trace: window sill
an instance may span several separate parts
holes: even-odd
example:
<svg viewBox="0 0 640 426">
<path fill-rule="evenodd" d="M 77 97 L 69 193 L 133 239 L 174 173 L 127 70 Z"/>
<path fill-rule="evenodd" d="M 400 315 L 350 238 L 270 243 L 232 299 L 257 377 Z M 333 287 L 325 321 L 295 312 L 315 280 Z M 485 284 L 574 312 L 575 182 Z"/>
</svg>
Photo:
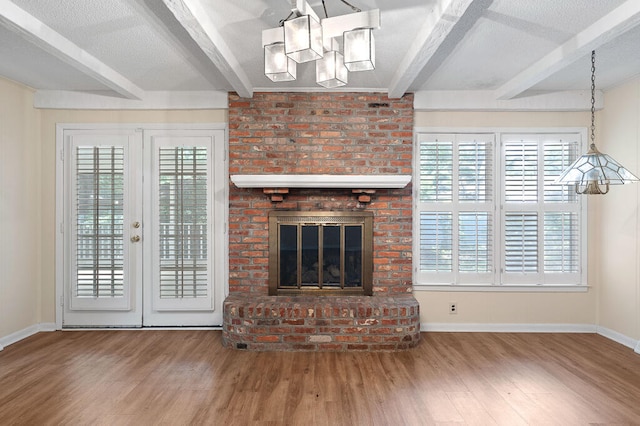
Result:
<svg viewBox="0 0 640 426">
<path fill-rule="evenodd" d="M 430 291 L 453 292 L 536 292 L 589 292 L 590 286 L 583 285 L 437 285 L 413 284 L 413 291 Z"/>
</svg>

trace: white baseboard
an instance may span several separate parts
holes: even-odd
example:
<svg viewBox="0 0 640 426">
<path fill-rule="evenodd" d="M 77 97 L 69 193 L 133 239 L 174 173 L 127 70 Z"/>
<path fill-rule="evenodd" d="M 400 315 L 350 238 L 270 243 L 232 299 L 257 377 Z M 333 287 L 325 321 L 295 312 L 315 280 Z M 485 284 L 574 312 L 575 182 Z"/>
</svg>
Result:
<svg viewBox="0 0 640 426">
<path fill-rule="evenodd" d="M 31 336 L 39 332 L 48 332 L 56 330 L 56 323 L 40 323 L 28 327 L 0 338 L 0 352 L 5 347 Z"/>
<path fill-rule="evenodd" d="M 640 342 L 626 336 L 620 333 L 605 327 L 597 327 L 597 333 L 607 338 L 630 348 L 633 349 L 635 348 L 635 352 L 640 353 L 638 349 L 640 346 Z"/>
<path fill-rule="evenodd" d="M 511 332 L 534 333 L 596 333 L 596 326 L 587 324 L 539 324 L 499 323 L 421 323 L 421 331 L 444 332 Z"/>
<path fill-rule="evenodd" d="M 640 355 L 640 341 L 633 339 L 613 330 L 603 327 L 587 324 L 518 324 L 484 323 L 421 323 L 421 331 L 428 332 L 490 332 L 494 333 L 505 332 L 536 333 L 595 333 L 632 349 Z"/>
</svg>

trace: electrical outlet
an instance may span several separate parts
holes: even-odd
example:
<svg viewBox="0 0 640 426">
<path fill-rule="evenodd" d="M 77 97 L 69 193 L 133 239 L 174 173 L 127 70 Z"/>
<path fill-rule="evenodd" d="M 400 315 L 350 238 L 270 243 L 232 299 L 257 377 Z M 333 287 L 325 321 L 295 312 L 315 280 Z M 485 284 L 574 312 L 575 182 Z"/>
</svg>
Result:
<svg viewBox="0 0 640 426">
<path fill-rule="evenodd" d="M 449 313 L 452 314 L 457 314 L 458 310 L 457 309 L 457 303 L 453 302 L 452 301 L 449 305 Z"/>
</svg>

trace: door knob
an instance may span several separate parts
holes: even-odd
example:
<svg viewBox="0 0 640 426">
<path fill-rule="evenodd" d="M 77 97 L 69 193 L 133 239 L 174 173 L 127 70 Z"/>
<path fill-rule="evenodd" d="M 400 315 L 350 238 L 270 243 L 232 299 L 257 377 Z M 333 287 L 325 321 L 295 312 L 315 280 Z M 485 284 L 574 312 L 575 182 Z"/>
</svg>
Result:
<svg viewBox="0 0 640 426">
<path fill-rule="evenodd" d="M 131 241 L 135 243 L 135 242 L 139 242 L 140 241 L 140 237 L 139 235 L 135 235 L 131 237 Z"/>
<path fill-rule="evenodd" d="M 137 229 L 138 228 L 140 227 L 140 222 L 137 221 L 133 223 L 132 226 Z"/>
</svg>

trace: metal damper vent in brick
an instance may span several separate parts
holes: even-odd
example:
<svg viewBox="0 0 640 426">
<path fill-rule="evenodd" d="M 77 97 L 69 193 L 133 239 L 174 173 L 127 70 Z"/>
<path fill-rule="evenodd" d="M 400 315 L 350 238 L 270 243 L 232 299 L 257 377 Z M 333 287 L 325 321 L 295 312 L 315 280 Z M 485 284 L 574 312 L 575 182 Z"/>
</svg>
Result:
<svg viewBox="0 0 640 426">
<path fill-rule="evenodd" d="M 272 211 L 269 215 L 269 295 L 309 294 L 328 295 L 372 295 L 373 241 L 373 212 L 333 211 Z"/>
</svg>

